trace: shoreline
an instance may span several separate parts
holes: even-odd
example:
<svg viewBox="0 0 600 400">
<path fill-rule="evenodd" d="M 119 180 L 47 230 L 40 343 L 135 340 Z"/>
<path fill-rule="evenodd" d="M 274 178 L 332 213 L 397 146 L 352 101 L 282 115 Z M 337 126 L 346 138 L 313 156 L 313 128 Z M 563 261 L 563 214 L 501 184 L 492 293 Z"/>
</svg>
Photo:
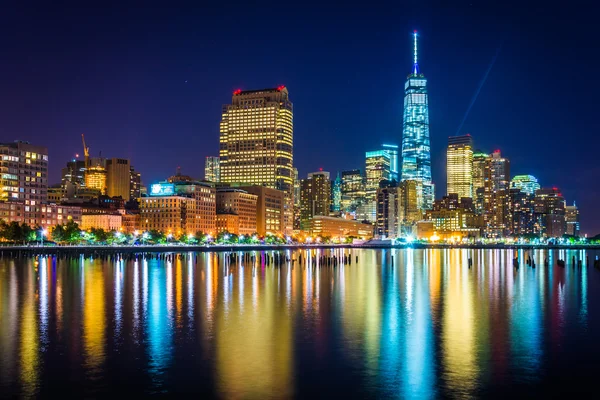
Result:
<svg viewBox="0 0 600 400">
<path fill-rule="evenodd" d="M 446 249 L 501 250 L 600 250 L 600 245 L 549 245 L 505 244 L 466 245 L 430 244 L 413 243 L 411 244 L 398 244 L 394 245 L 388 244 L 362 244 L 358 245 L 348 244 L 309 244 L 269 245 L 155 245 L 120 246 L 93 245 L 79 246 L 0 246 L 0 257 L 9 256 L 14 252 L 21 254 L 44 254 L 87 253 L 93 252 L 98 253 L 171 253 L 194 252 L 228 252 L 251 251 L 276 251 L 320 249 L 382 249 Z"/>
</svg>

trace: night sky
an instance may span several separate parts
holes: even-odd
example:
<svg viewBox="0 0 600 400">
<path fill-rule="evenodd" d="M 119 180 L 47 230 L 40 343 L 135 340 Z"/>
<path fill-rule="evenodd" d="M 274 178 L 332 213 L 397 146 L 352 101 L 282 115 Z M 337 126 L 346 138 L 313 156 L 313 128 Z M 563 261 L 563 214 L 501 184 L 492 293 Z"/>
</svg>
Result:
<svg viewBox="0 0 600 400">
<path fill-rule="evenodd" d="M 101 2 L 94 9 L 81 2 L 72 7 L 3 5 L 0 15 L 0 141 L 24 140 L 49 147 L 51 183 L 58 183 L 64 163 L 83 151 L 79 134 L 84 133 L 93 155 L 130 158 L 146 184 L 168 177 L 180 166 L 185 174 L 202 178 L 205 155 L 218 155 L 218 128 L 222 105 L 230 102 L 232 90 L 287 86 L 294 106 L 294 161 L 302 176 L 321 167 L 331 172 L 364 167 L 364 151 L 376 149 L 383 142 L 401 144 L 403 86 L 412 64 L 412 30 L 417 29 L 420 35 L 420 69 L 428 77 L 433 176 L 437 198 L 445 194 L 445 148 L 448 136 L 454 135 L 495 54 L 499 54 L 460 133 L 472 133 L 477 147 L 485 151 L 499 149 L 511 162 L 511 174 L 534 174 L 544 187 L 558 186 L 570 205 L 575 199 L 581 210 L 582 232 L 593 235 L 600 232 L 600 213 L 597 208 L 600 190 L 598 94 L 600 90 L 597 65 L 600 39 L 592 11 L 567 2 L 555 8 L 548 2 L 538 9 L 523 2 L 498 8 L 479 1 L 453 2 L 453 6 L 436 6 L 431 1 L 385 3 L 375 2 L 313 7 L 304 2 L 264 2 L 240 7 L 231 2 L 177 9 L 151 8 L 152 2 L 114 6 Z"/>
</svg>

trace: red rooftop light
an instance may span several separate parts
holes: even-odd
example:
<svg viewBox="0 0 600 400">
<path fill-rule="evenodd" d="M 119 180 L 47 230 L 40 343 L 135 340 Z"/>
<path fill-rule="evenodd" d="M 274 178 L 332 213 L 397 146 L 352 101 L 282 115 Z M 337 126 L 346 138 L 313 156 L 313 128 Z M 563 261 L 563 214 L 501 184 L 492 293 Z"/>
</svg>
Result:
<svg viewBox="0 0 600 400">
<path fill-rule="evenodd" d="M 278 91 L 282 91 L 285 87 L 284 85 L 281 85 L 277 87 L 277 89 Z"/>
<path fill-rule="evenodd" d="M 500 150 L 498 149 L 493 151 L 495 152 L 493 153 L 500 153 Z"/>
<path fill-rule="evenodd" d="M 241 94 L 242 90 L 240 89 L 238 89 L 234 91 L 233 94 L 233 95 L 237 95 Z"/>
</svg>

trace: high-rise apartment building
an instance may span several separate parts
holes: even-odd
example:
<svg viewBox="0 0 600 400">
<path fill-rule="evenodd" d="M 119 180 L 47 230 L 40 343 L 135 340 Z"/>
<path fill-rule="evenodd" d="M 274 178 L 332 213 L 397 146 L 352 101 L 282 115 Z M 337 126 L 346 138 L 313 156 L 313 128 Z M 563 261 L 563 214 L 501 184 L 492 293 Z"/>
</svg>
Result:
<svg viewBox="0 0 600 400">
<path fill-rule="evenodd" d="M 419 209 L 431 209 L 434 199 L 434 186 L 432 182 L 431 167 L 429 123 L 427 80 L 420 70 L 417 59 L 417 32 L 414 31 L 414 59 L 412 71 L 408 76 L 405 86 L 402 147 L 402 167 L 401 180 L 415 180 L 420 182 L 419 189 Z"/>
<path fill-rule="evenodd" d="M 516 188 L 529 195 L 534 195 L 537 190 L 541 188 L 540 184 L 538 182 L 537 178 L 531 175 L 517 175 L 512 178 L 511 183 L 511 188 Z"/>
<path fill-rule="evenodd" d="M 566 206 L 565 214 L 566 222 L 566 234 L 574 236 L 579 236 L 580 232 L 579 211 L 578 207 L 576 205 L 574 201 L 572 206 Z"/>
<path fill-rule="evenodd" d="M 23 222 L 32 226 L 38 222 L 42 204 L 47 203 L 48 175 L 48 156 L 47 147 L 35 146 L 23 141 L 16 141 L 12 143 L 0 143 L 0 177 L 1 181 L 0 190 L 0 202 L 18 202 L 23 203 Z"/>
<path fill-rule="evenodd" d="M 565 200 L 558 188 L 543 188 L 536 191 L 534 201 L 534 216 L 535 220 L 534 224 L 536 233 L 549 237 L 553 237 L 557 238 L 563 236 L 566 232 L 566 207 Z"/>
<path fill-rule="evenodd" d="M 301 181 L 301 203 L 300 207 L 301 219 L 301 229 L 308 230 L 311 218 L 316 215 L 329 215 L 331 199 L 330 195 L 331 187 L 330 176 L 329 172 L 319 171 L 320 172 L 309 173 L 308 178 Z"/>
<path fill-rule="evenodd" d="M 508 232 L 510 225 L 510 164 L 508 159 L 502 157 L 500 151 L 496 150 L 487 158 L 485 166 L 484 201 L 484 211 L 487 237 L 500 237 Z"/>
<path fill-rule="evenodd" d="M 526 192 L 519 188 L 510 188 L 509 193 L 510 224 L 508 227 L 508 233 L 514 236 L 521 235 L 529 235 L 535 233 L 534 222 L 534 196 Z"/>
<path fill-rule="evenodd" d="M 110 158 L 105 160 L 106 170 L 106 194 L 110 197 L 119 197 L 129 201 L 131 189 L 131 169 L 130 160 L 121 158 Z"/>
<path fill-rule="evenodd" d="M 390 162 L 390 180 L 394 180 L 398 182 L 399 180 L 399 170 L 398 153 L 399 153 L 397 145 L 389 144 L 383 144 L 382 146 L 384 151 L 385 151 L 389 154 Z"/>
<path fill-rule="evenodd" d="M 226 183 L 239 183 L 264 186 L 284 191 L 286 200 L 286 209 L 284 217 L 286 232 L 291 232 L 293 219 L 293 106 L 286 86 L 281 86 L 276 88 L 247 91 L 235 90 L 231 103 L 223 106 L 220 128 L 220 181 Z"/>
<path fill-rule="evenodd" d="M 456 193 L 459 198 L 473 198 L 473 141 L 471 135 L 467 134 L 462 136 L 453 136 L 448 138 L 447 157 L 447 194 Z"/>
<path fill-rule="evenodd" d="M 207 156 L 205 162 L 205 168 L 204 179 L 207 181 L 216 183 L 220 182 L 220 162 L 219 157 L 211 156 Z"/>
</svg>

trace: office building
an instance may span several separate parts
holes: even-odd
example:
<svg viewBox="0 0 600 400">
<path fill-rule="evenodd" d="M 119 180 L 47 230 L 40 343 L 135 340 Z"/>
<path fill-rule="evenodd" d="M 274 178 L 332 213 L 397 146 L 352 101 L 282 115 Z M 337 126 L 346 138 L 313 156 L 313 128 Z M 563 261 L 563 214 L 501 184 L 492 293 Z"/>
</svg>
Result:
<svg viewBox="0 0 600 400">
<path fill-rule="evenodd" d="M 219 157 L 211 156 L 207 156 L 205 162 L 205 170 L 204 179 L 207 181 L 216 183 L 220 182 L 220 166 Z"/>
<path fill-rule="evenodd" d="M 341 197 L 340 201 L 341 209 L 346 212 L 351 212 L 355 211 L 357 206 L 364 200 L 365 194 L 364 178 L 360 170 L 356 169 L 354 170 L 342 171 L 341 176 Z"/>
<path fill-rule="evenodd" d="M 258 196 L 240 189 L 223 187 L 218 189 L 216 193 L 217 227 L 217 233 L 226 230 L 230 233 L 245 235 L 250 235 L 257 232 L 257 204 Z"/>
<path fill-rule="evenodd" d="M 375 228 L 375 236 L 381 238 L 395 238 L 401 236 L 401 223 L 404 218 L 401 197 L 401 190 L 394 181 L 383 181 L 377 191 L 377 195 L 376 204 L 377 204 Z"/>
<path fill-rule="evenodd" d="M 299 169 L 295 168 L 293 170 L 294 181 L 293 185 L 294 191 L 294 207 L 297 207 L 299 210 L 300 204 L 300 181 L 299 177 L 298 170 Z"/>
<path fill-rule="evenodd" d="M 341 180 L 339 172 L 337 173 L 336 179 L 332 181 L 331 186 L 331 211 L 338 213 L 341 211 Z"/>
<path fill-rule="evenodd" d="M 331 200 L 330 194 L 331 190 L 330 185 L 331 185 L 329 172 L 319 171 L 320 172 L 309 173 L 308 178 L 301 181 L 301 189 L 300 216 L 301 229 L 308 230 L 311 218 L 316 215 L 329 215 Z"/>
<path fill-rule="evenodd" d="M 447 194 L 456 193 L 459 198 L 473 198 L 473 141 L 471 135 L 467 135 L 461 136 L 453 136 L 448 138 L 447 157 Z"/>
<path fill-rule="evenodd" d="M 193 234 L 201 230 L 198 225 L 197 212 L 197 203 L 195 199 L 191 197 L 171 195 L 165 196 L 153 196 L 140 199 L 140 221 L 141 229 L 145 231 L 156 230 L 168 234 L 179 236 Z M 212 217 L 214 222 L 215 216 Z"/>
<path fill-rule="evenodd" d="M 136 171 L 135 172 L 134 166 L 130 167 L 130 184 L 129 199 L 136 199 L 140 197 L 141 197 L 141 173 Z"/>
<path fill-rule="evenodd" d="M 330 237 L 336 241 L 340 241 L 349 237 L 366 240 L 373 237 L 373 226 L 367 223 L 363 223 L 358 221 L 321 215 L 316 215 L 309 220 L 309 224 L 306 230 L 312 235 L 318 237 Z"/>
<path fill-rule="evenodd" d="M 579 210 L 574 201 L 572 206 L 566 206 L 565 212 L 566 226 L 566 234 L 574 236 L 580 236 Z"/>
<path fill-rule="evenodd" d="M 276 88 L 246 91 L 235 90 L 231 103 L 223 106 L 220 128 L 220 181 L 226 183 L 238 183 L 246 185 L 259 185 L 283 191 L 286 199 L 284 218 L 285 224 L 284 231 L 291 233 L 293 226 L 293 106 L 286 87 L 282 86 Z"/>
<path fill-rule="evenodd" d="M 257 227 L 256 231 L 260 236 L 285 234 L 285 223 L 284 219 L 285 209 L 285 195 L 283 191 L 258 185 L 252 186 L 241 186 L 238 188 L 257 196 L 257 212 L 256 223 Z"/>
<path fill-rule="evenodd" d="M 405 84 L 402 148 L 402 162 L 401 181 L 414 180 L 420 182 L 419 189 L 419 209 L 431 209 L 434 199 L 434 186 L 432 182 L 431 167 L 429 121 L 427 84 L 427 80 L 420 70 L 417 55 L 417 34 L 415 30 L 413 38 L 414 42 L 413 67 Z"/>
<path fill-rule="evenodd" d="M 85 187 L 85 161 L 73 159 L 72 161 L 67 162 L 66 167 L 62 169 L 61 184 L 62 188 L 66 190 L 68 183 L 76 187 Z"/>
<path fill-rule="evenodd" d="M 85 187 L 89 189 L 93 189 L 98 191 L 102 194 L 106 194 L 107 190 L 107 173 L 106 169 L 104 165 L 104 160 L 99 158 L 90 159 L 90 164 L 86 167 L 85 176 Z"/>
<path fill-rule="evenodd" d="M 163 182 L 152 184 L 149 191 L 149 197 L 143 197 L 139 199 L 140 205 L 140 227 L 144 230 L 155 229 L 176 235 L 185 234 L 193 234 L 200 232 L 214 235 L 216 230 L 216 189 L 208 183 L 193 181 L 175 183 Z"/>
<path fill-rule="evenodd" d="M 479 214 L 483 214 L 485 209 L 485 176 L 486 164 L 489 157 L 489 154 L 476 150 L 473 154 L 473 163 L 472 168 L 473 176 L 472 180 L 473 184 L 473 193 L 476 212 Z"/>
<path fill-rule="evenodd" d="M 117 212 L 102 214 L 82 214 L 80 227 L 82 230 L 86 230 L 94 228 L 98 229 L 102 229 L 106 231 L 112 231 L 110 230 L 118 231 L 122 231 L 122 222 L 123 218 L 121 214 Z"/>
<path fill-rule="evenodd" d="M 537 190 L 541 188 L 538 182 L 537 178 L 531 175 L 517 175 L 512 178 L 511 183 L 511 188 L 519 189 L 523 192 L 529 195 L 534 195 Z"/>
<path fill-rule="evenodd" d="M 110 158 L 105 160 L 106 170 L 106 194 L 110 197 L 120 197 L 125 200 L 129 200 L 131 192 L 131 169 L 130 160 L 121 158 Z"/>
<path fill-rule="evenodd" d="M 383 144 L 382 146 L 384 151 L 388 153 L 390 160 L 390 175 L 389 179 L 394 180 L 398 182 L 400 177 L 399 177 L 398 146 L 391 144 Z"/>
</svg>

